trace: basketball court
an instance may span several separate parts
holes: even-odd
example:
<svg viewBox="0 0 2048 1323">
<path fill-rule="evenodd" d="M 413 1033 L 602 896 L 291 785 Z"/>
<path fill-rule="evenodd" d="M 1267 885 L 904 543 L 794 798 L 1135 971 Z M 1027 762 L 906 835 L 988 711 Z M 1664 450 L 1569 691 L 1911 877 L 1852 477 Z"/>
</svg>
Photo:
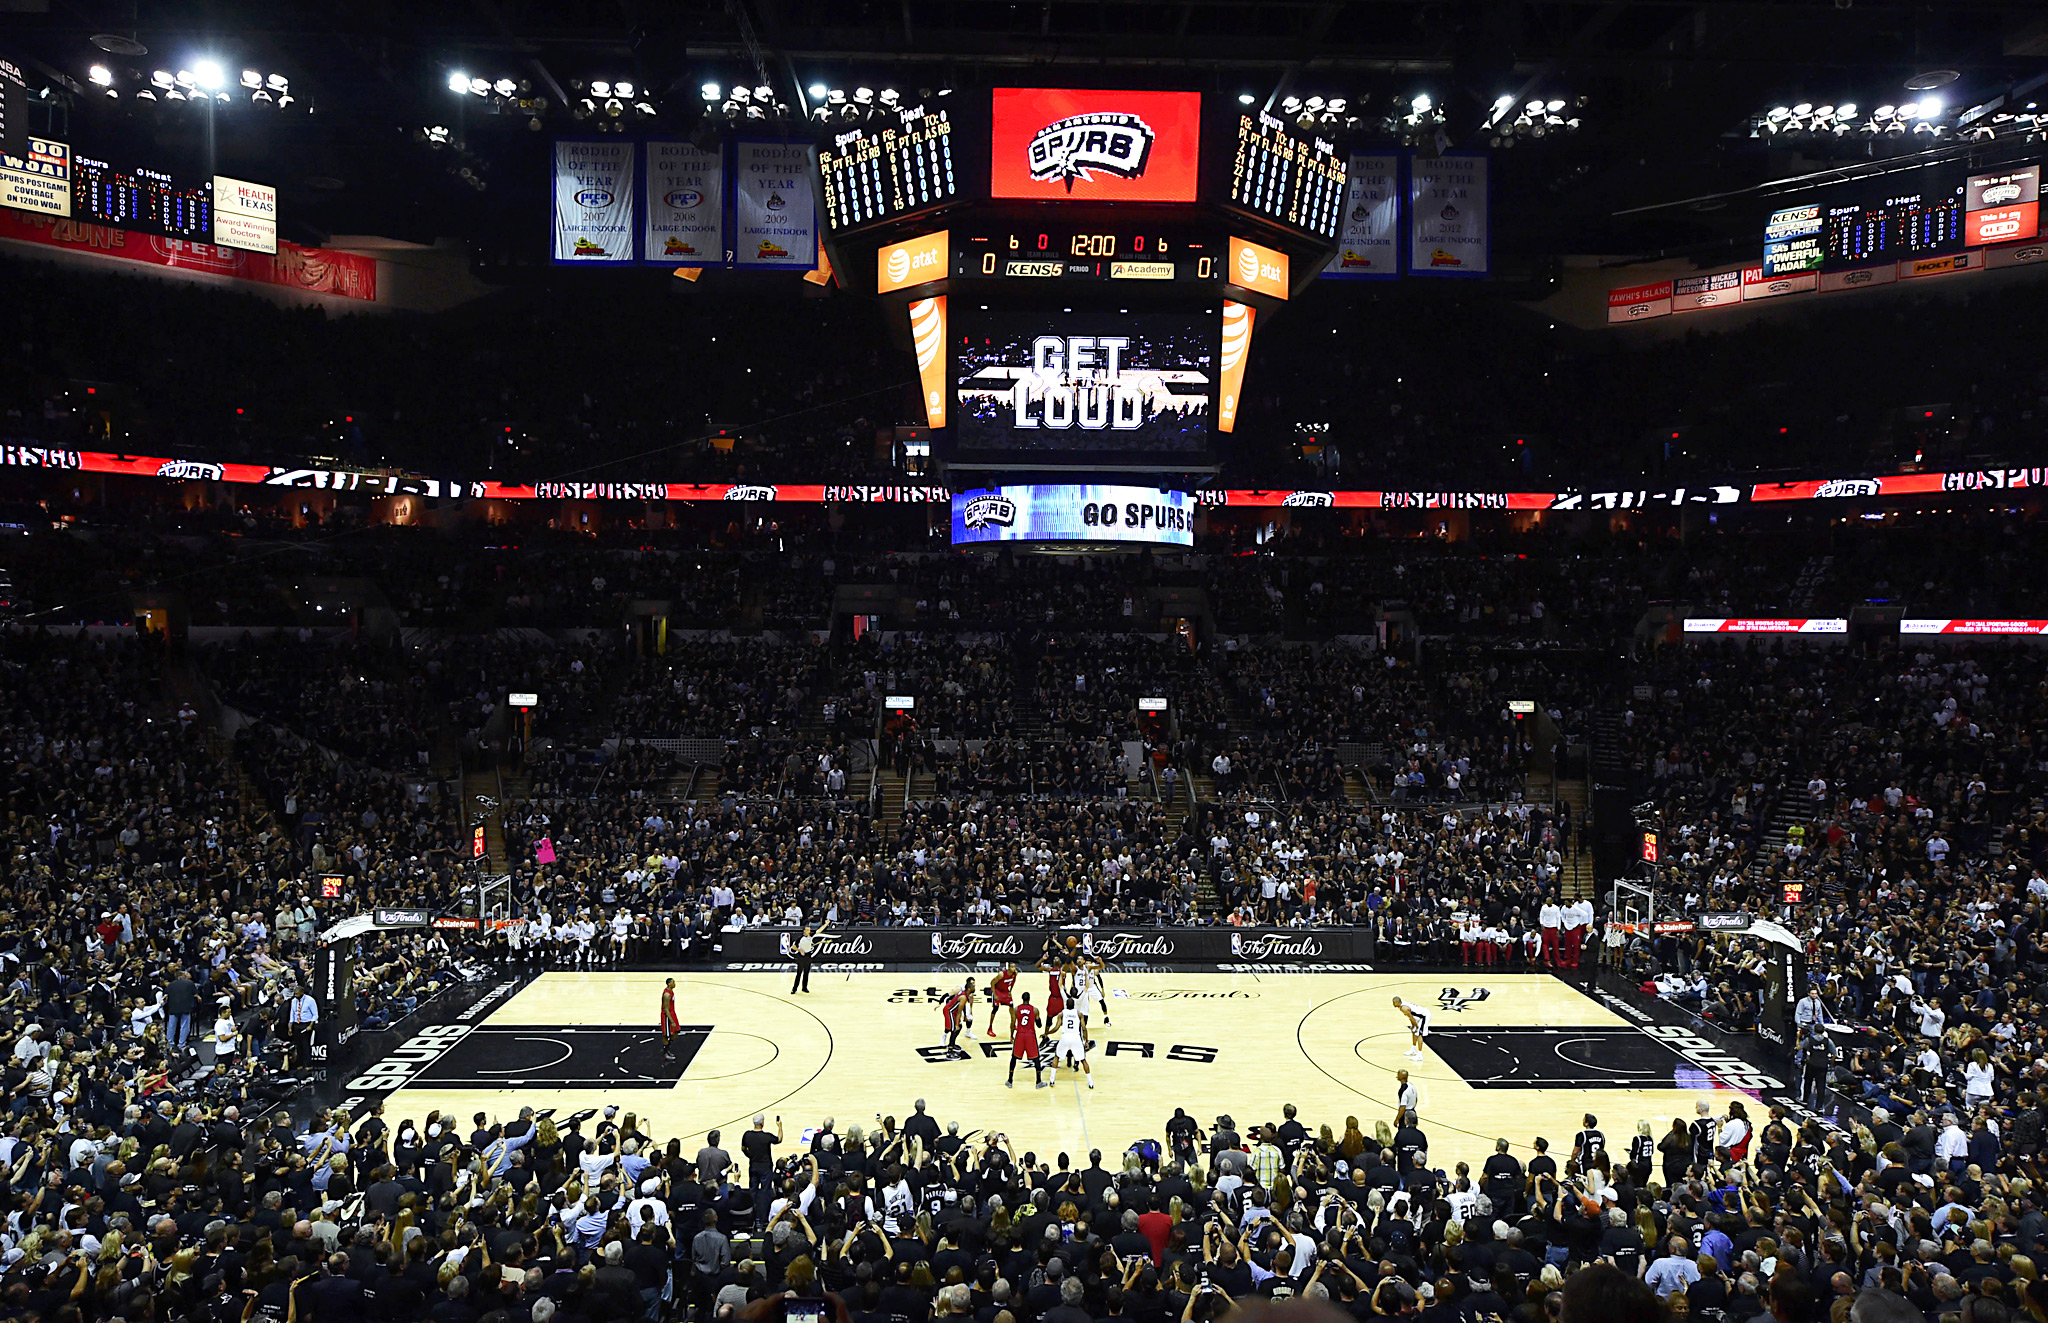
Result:
<svg viewBox="0 0 2048 1323">
<path fill-rule="evenodd" d="M 1051 1088 L 1033 1089 L 1027 1063 L 1008 1088 L 1009 1043 L 987 1037 L 989 1001 L 981 994 L 964 1054 L 945 1051 L 939 1003 L 966 975 L 955 973 L 813 973 L 809 995 L 790 995 L 788 972 L 711 972 L 676 974 L 681 1031 L 666 1054 L 655 1028 L 664 973 L 544 973 L 473 1025 L 427 1026 L 347 1090 L 389 1092 L 386 1117 L 422 1119 L 431 1108 L 466 1118 L 480 1110 L 509 1121 L 522 1106 L 553 1107 L 560 1116 L 615 1101 L 661 1140 L 680 1135 L 688 1150 L 715 1127 L 730 1151 L 756 1112 L 785 1118 L 788 1141 L 826 1117 L 871 1128 L 879 1113 L 902 1119 L 919 1096 L 941 1123 L 1008 1135 L 1018 1152 L 1116 1153 L 1140 1137 L 1158 1137 L 1176 1105 L 1207 1127 L 1225 1112 L 1243 1129 L 1272 1120 L 1292 1101 L 1310 1128 L 1356 1116 L 1366 1129 L 1393 1116 L 1397 1069 L 1411 1069 L 1434 1165 L 1479 1164 L 1503 1135 L 1524 1155 L 1540 1134 L 1563 1156 L 1584 1112 L 1593 1111 L 1617 1149 L 1642 1118 L 1660 1135 L 1704 1098 L 1723 1111 L 1729 1096 L 1755 1098 L 1733 1061 L 1697 1061 L 1685 1045 L 1545 974 L 1472 977 L 1385 973 L 1109 973 L 1108 1024 L 1090 1024 L 1096 1089 L 1069 1070 Z M 1413 1062 L 1396 994 L 1427 1009 L 1433 1023 L 1423 1062 Z M 1042 1003 L 1045 976 L 1026 972 L 1017 985 Z"/>
</svg>

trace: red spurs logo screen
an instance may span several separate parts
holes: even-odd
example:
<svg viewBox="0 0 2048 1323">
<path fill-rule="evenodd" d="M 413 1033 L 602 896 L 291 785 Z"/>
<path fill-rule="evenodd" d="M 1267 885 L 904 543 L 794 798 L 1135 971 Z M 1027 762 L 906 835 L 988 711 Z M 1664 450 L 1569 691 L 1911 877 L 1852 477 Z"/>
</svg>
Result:
<svg viewBox="0 0 2048 1323">
<path fill-rule="evenodd" d="M 992 101 L 991 196 L 1000 199 L 1148 202 L 1193 202 L 1196 198 L 1200 128 L 1199 93 L 997 88 Z"/>
</svg>

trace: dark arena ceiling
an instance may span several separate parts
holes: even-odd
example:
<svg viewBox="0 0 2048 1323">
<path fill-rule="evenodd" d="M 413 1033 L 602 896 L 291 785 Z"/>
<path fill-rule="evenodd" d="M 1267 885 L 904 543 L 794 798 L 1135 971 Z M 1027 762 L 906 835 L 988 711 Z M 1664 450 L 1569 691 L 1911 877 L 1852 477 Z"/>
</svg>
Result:
<svg viewBox="0 0 2048 1323">
<path fill-rule="evenodd" d="M 620 107 L 633 132 L 692 133 L 708 115 L 704 85 L 770 87 L 802 114 L 814 89 L 1106 84 L 1202 90 L 1278 105 L 1285 97 L 1344 99 L 1344 133 L 1360 143 L 1400 133 L 1410 145 L 1495 148 L 1500 275 L 1531 275 L 1563 253 L 1712 256 L 1755 243 L 1755 193 L 1773 182 L 1906 154 L 1992 154 L 2019 146 L 1986 131 L 2048 98 L 2048 7 L 2033 3 L 1781 0 L 1777 3 L 1554 3 L 1268 0 L 693 0 L 547 0 L 220 0 L 214 3 L 0 0 L 0 56 L 19 63 L 31 89 L 31 128 L 176 155 L 212 149 L 218 168 L 278 182 L 285 237 L 315 243 L 335 234 L 464 239 L 498 263 L 540 261 L 548 137 L 587 130 L 609 112 L 594 85 L 632 84 Z M 214 106 L 145 95 L 208 60 L 219 67 L 231 96 Z M 1942 111 L 1923 136 L 1868 122 L 1871 110 L 1939 97 Z M 1825 123 L 1788 113 L 1796 106 L 1858 108 Z M 1503 134 L 1531 102 L 1538 122 Z M 488 92 L 452 92 L 458 73 Z"/>
</svg>

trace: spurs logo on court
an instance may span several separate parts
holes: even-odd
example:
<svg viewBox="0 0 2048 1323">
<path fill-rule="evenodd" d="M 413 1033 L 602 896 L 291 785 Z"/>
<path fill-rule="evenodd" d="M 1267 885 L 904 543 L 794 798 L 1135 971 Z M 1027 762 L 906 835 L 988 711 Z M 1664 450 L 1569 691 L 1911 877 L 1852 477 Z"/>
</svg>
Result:
<svg viewBox="0 0 2048 1323">
<path fill-rule="evenodd" d="M 872 954 L 873 946 L 870 938 L 865 935 L 840 936 L 828 934 L 813 934 L 813 957 L 827 960 L 833 960 L 851 956 L 863 956 Z M 793 954 L 795 942 L 791 934 L 785 932 L 780 935 L 778 944 L 781 954 L 788 956 Z"/>
<path fill-rule="evenodd" d="M 952 960 L 986 957 L 1011 957 L 1024 955 L 1023 942 L 1014 935 L 999 935 L 969 931 L 950 936 L 935 930 L 931 938 L 931 953 L 939 959 Z"/>
<path fill-rule="evenodd" d="M 1461 1011 L 1476 1003 L 1484 1001 L 1490 997 L 1490 990 L 1484 987 L 1474 988 L 1472 992 L 1461 994 L 1456 987 L 1445 987 L 1439 992 L 1437 1000 L 1441 1008 L 1447 1011 Z"/>
<path fill-rule="evenodd" d="M 1170 937 L 1162 935 L 1113 932 L 1093 936 L 1089 948 L 1094 955 L 1106 960 L 1117 961 L 1138 958 L 1170 958 L 1176 953 L 1176 945 Z"/>
<path fill-rule="evenodd" d="M 1248 935 L 1235 931 L 1231 935 L 1231 950 L 1233 958 L 1249 961 L 1260 961 L 1277 958 L 1298 957 L 1316 958 L 1323 955 L 1324 947 L 1320 940 L 1312 936 L 1293 936 L 1275 933 Z"/>
</svg>

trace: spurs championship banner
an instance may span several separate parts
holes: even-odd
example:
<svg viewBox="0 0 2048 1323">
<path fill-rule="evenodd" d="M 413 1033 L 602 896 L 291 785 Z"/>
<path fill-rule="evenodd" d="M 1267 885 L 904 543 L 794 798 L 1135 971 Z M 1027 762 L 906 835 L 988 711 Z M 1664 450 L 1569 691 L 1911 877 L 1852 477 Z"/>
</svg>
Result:
<svg viewBox="0 0 2048 1323">
<path fill-rule="evenodd" d="M 1904 618 L 1899 621 L 1899 632 L 1904 635 L 2048 636 L 2048 620 L 2030 619 L 2000 619 Z"/>
<path fill-rule="evenodd" d="M 68 144 L 38 137 L 28 137 L 21 157 L 0 152 L 0 207 L 64 218 L 71 215 L 71 160 Z"/>
<path fill-rule="evenodd" d="M 1321 274 L 1327 278 L 1366 279 L 1397 278 L 1399 271 L 1401 196 L 1398 156 L 1391 154 L 1353 154 L 1349 159 L 1346 176 L 1346 191 L 1337 255 Z"/>
<path fill-rule="evenodd" d="M 644 226 L 640 251 L 645 262 L 670 267 L 698 267 L 724 264 L 727 247 L 723 230 L 723 159 L 720 151 L 701 149 L 687 142 L 656 139 L 645 142 Z"/>
<path fill-rule="evenodd" d="M 584 140 L 562 139 L 554 143 L 552 201 L 553 261 L 565 264 L 630 262 L 634 260 L 637 143 L 621 139 Z"/>
<path fill-rule="evenodd" d="M 928 424 L 933 429 L 947 426 L 947 296 L 941 295 L 911 303 L 908 310 L 915 354 Z"/>
<path fill-rule="evenodd" d="M 735 266 L 740 268 L 809 271 L 818 266 L 817 220 L 813 184 L 815 147 L 793 142 L 739 141 L 734 146 L 734 236 Z"/>
<path fill-rule="evenodd" d="M 0 210 L 0 238 L 114 260 L 205 272 L 241 281 L 369 302 L 377 301 L 377 263 L 367 254 L 303 247 L 281 240 L 274 256 L 9 210 Z"/>
<path fill-rule="evenodd" d="M 1223 433 L 1232 432 L 1241 397 L 1243 379 L 1255 318 L 1255 308 L 1227 299 L 1223 305 L 1220 353 L 1220 383 L 1216 430 Z"/>
<path fill-rule="evenodd" d="M 1484 276 L 1490 272 L 1489 197 L 1489 159 L 1480 155 L 1444 155 L 1410 158 L 1409 203 L 1410 228 L 1408 270 L 1414 276 Z"/>
<path fill-rule="evenodd" d="M 835 928 L 814 937 L 819 963 L 1014 963 L 1029 970 L 1043 954 L 1074 939 L 1078 947 L 1116 965 L 1208 963 L 1240 968 L 1335 967 L 1369 969 L 1375 953 L 1371 933 L 1357 929 L 1204 929 L 1122 928 L 1074 929 L 995 927 L 943 928 Z M 797 931 L 786 929 L 757 929 L 721 934 L 723 959 L 730 962 L 789 962 Z"/>
</svg>

